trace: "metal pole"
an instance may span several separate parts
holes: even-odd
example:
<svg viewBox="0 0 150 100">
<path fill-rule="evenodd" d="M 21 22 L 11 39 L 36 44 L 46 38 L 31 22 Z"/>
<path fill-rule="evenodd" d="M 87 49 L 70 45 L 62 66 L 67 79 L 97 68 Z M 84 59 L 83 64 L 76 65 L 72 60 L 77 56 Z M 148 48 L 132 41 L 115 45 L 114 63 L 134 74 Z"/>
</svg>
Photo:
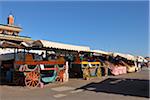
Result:
<svg viewBox="0 0 150 100">
<path fill-rule="evenodd" d="M 46 60 L 48 60 L 48 50 L 46 48 Z"/>
<path fill-rule="evenodd" d="M 16 48 L 14 48 L 14 61 L 16 58 Z"/>
<path fill-rule="evenodd" d="M 25 60 L 25 48 L 24 50 L 24 62 Z"/>
</svg>

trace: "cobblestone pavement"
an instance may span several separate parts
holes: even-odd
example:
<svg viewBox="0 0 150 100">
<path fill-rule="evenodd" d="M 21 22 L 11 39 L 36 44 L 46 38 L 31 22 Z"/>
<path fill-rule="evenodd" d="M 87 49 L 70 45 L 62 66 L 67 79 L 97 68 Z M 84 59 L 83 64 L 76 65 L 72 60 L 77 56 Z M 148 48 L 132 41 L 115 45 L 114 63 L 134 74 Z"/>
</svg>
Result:
<svg viewBox="0 0 150 100">
<path fill-rule="evenodd" d="M 134 73 L 130 73 L 122 75 L 117 76 L 113 76 L 103 77 L 101 79 L 95 78 L 93 78 L 87 81 L 86 80 L 78 79 L 70 79 L 69 82 L 65 83 L 53 83 L 48 85 L 43 88 L 29 89 L 27 87 L 13 86 L 8 86 L 4 85 L 0 86 L 0 100 L 85 100 L 83 99 L 90 100 L 137 100 L 148 100 L 149 98 L 149 72 L 150 70 L 147 68 L 143 68 L 142 71 Z"/>
</svg>

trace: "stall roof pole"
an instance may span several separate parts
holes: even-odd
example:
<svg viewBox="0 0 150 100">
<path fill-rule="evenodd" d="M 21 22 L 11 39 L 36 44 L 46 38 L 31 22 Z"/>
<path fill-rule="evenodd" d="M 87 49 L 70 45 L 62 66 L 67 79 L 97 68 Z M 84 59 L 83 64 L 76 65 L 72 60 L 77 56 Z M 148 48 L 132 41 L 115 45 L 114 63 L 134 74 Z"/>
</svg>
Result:
<svg viewBox="0 0 150 100">
<path fill-rule="evenodd" d="M 16 58 L 16 48 L 14 48 L 14 61 Z"/>
<path fill-rule="evenodd" d="M 25 60 L 25 48 L 24 50 L 24 62 Z"/>
</svg>

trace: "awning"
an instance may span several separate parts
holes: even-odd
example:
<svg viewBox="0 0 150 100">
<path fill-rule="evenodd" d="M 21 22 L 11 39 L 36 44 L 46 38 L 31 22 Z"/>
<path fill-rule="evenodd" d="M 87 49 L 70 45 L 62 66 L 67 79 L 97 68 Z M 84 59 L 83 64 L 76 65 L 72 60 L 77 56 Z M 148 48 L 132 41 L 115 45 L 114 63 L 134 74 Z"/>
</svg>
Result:
<svg viewBox="0 0 150 100">
<path fill-rule="evenodd" d="M 14 53 L 14 49 L 7 49 L 9 48 L 5 49 L 7 48 L 4 49 L 0 48 L 0 55 L 4 54 L 13 53 Z"/>
<path fill-rule="evenodd" d="M 137 56 L 137 61 L 140 62 L 147 62 L 149 61 L 144 58 L 145 57 L 139 56 Z"/>
<path fill-rule="evenodd" d="M 60 43 L 54 42 L 43 40 L 36 40 L 38 41 L 34 41 L 32 44 L 33 47 L 39 47 L 43 48 L 41 47 L 49 48 L 62 49 L 67 50 L 80 51 L 90 51 L 90 47 L 86 46 L 79 46 L 67 44 Z"/>
<path fill-rule="evenodd" d="M 33 41 L 23 41 L 25 42 L 21 42 L 20 45 L 26 47 L 32 47 L 32 45 Z"/>
<path fill-rule="evenodd" d="M 99 50 L 90 50 L 90 51 L 95 53 L 102 54 L 109 55 L 109 53 L 105 51 Z"/>
<path fill-rule="evenodd" d="M 21 48 L 23 47 L 19 44 L 11 42 L 5 41 L 0 41 L 0 47 L 3 48 Z"/>
<path fill-rule="evenodd" d="M 9 48 L 5 49 L 7 48 L 4 49 L 0 48 L 0 61 L 5 60 L 10 60 L 14 59 L 14 49 L 7 49 Z"/>
<path fill-rule="evenodd" d="M 128 54 L 117 53 L 113 53 L 113 55 L 114 57 L 119 56 L 125 58 L 129 60 L 134 60 L 135 62 L 136 58 L 136 57 L 132 55 Z"/>
</svg>

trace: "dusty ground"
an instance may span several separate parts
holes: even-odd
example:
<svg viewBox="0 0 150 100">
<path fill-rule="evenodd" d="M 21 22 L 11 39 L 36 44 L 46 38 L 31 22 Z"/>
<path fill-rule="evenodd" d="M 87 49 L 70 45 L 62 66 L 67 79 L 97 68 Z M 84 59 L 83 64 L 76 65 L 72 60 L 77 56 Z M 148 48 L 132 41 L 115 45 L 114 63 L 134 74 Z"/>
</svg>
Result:
<svg viewBox="0 0 150 100">
<path fill-rule="evenodd" d="M 150 70 L 146 68 L 143 68 L 140 72 L 124 74 L 125 75 L 114 76 L 104 77 L 100 79 L 96 78 L 86 81 L 87 80 L 77 79 L 70 79 L 68 83 L 62 83 L 64 84 L 56 83 L 50 84 L 41 89 L 42 88 L 31 89 L 25 88 L 27 87 L 13 86 L 8 86 L 4 85 L 0 86 L 0 100 L 60 100 L 85 100 L 83 99 L 90 100 L 137 100 L 148 100 L 149 98 L 149 72 Z"/>
</svg>

